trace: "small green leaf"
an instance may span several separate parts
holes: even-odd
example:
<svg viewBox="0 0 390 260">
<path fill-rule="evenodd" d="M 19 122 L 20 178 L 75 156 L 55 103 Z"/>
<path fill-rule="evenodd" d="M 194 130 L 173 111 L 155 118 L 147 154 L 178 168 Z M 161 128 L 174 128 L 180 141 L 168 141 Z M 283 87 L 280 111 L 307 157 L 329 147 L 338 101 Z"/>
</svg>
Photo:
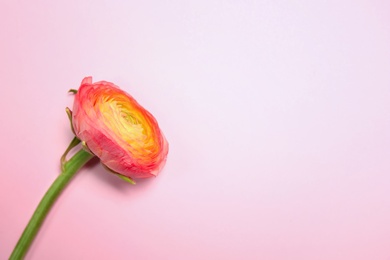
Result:
<svg viewBox="0 0 390 260">
<path fill-rule="evenodd" d="M 117 176 L 123 180 L 131 184 L 135 185 L 136 183 L 134 180 L 126 176 L 120 175 L 118 174 Z"/>
<path fill-rule="evenodd" d="M 69 152 L 76 146 L 80 143 L 80 139 L 79 139 L 76 137 L 73 138 L 73 139 L 66 150 L 65 151 L 60 160 L 61 164 L 61 168 L 63 172 L 65 170 L 65 166 L 68 161 L 67 161 L 66 157 Z"/>
<path fill-rule="evenodd" d="M 123 180 L 134 185 L 137 183 L 132 179 L 131 178 L 120 174 L 111 169 L 102 163 L 100 164 L 108 171 L 114 174 Z"/>
<path fill-rule="evenodd" d="M 76 135 L 73 127 L 72 118 L 72 112 L 67 106 L 66 108 L 66 112 L 68 116 L 68 120 L 69 119 L 72 132 Z"/>
<path fill-rule="evenodd" d="M 66 112 L 71 123 L 72 123 L 72 112 L 67 106 L 66 108 Z"/>
<path fill-rule="evenodd" d="M 81 144 L 84 150 L 91 154 L 94 154 L 92 152 L 88 147 L 85 141 L 81 141 Z"/>
</svg>

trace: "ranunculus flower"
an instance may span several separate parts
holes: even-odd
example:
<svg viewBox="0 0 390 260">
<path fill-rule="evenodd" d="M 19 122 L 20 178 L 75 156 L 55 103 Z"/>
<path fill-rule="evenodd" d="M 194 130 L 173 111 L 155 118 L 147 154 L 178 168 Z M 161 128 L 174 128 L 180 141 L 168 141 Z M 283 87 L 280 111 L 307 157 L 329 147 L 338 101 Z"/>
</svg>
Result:
<svg viewBox="0 0 390 260">
<path fill-rule="evenodd" d="M 130 178 L 144 178 L 156 176 L 165 164 L 168 151 L 168 143 L 159 127 L 155 118 L 146 110 L 131 96 L 112 83 L 103 81 L 92 83 L 92 77 L 86 77 L 82 82 L 80 87 L 75 97 L 72 118 L 73 128 L 76 136 L 87 146 L 89 150 L 101 160 L 102 164 L 118 174 L 126 176 Z"/>
<path fill-rule="evenodd" d="M 44 220 L 53 204 L 77 171 L 96 155 L 101 161 L 104 166 L 126 181 L 134 183 L 133 178 L 144 178 L 156 176 L 165 164 L 168 151 L 168 144 L 154 117 L 134 100 L 131 96 L 111 83 L 103 81 L 92 83 L 92 77 L 85 77 L 78 91 L 72 89 L 70 92 L 76 93 L 73 109 L 73 113 L 69 108 L 65 109 L 71 121 L 73 131 L 76 135 L 71 142 L 61 158 L 61 166 L 62 172 L 55 180 L 42 199 L 18 241 L 9 259 L 14 260 L 23 259 Z M 81 141 L 83 146 L 67 161 L 67 155 L 69 151 L 76 147 Z"/>
</svg>

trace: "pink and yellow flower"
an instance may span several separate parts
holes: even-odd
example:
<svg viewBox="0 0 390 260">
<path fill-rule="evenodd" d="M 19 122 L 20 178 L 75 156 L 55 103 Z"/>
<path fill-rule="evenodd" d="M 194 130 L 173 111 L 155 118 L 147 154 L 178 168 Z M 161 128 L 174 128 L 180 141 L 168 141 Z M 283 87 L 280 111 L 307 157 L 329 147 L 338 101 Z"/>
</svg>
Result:
<svg viewBox="0 0 390 260">
<path fill-rule="evenodd" d="M 77 137 L 86 144 L 89 150 L 99 158 L 103 164 L 111 170 L 119 174 L 132 178 L 145 178 L 156 176 L 164 166 L 167 157 L 168 149 L 168 143 L 159 127 L 155 118 L 146 110 L 131 96 L 112 83 L 103 81 L 92 83 L 92 77 L 86 77 L 82 82 L 80 87 L 76 95 L 73 108 L 72 121 L 74 131 Z"/>
</svg>

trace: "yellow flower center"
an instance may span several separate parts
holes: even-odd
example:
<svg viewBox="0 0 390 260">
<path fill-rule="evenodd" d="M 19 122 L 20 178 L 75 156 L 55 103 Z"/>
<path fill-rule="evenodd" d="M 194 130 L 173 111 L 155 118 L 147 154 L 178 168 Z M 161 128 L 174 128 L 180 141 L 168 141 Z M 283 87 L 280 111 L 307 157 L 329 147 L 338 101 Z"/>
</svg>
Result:
<svg viewBox="0 0 390 260">
<path fill-rule="evenodd" d="M 148 158 L 156 156 L 159 150 L 159 145 L 156 139 L 156 136 L 149 120 L 145 115 L 136 102 L 128 97 L 115 91 L 115 92 L 100 96 L 96 101 L 95 106 L 95 110 L 101 118 L 106 129 L 109 129 L 109 135 L 113 138 L 124 148 L 131 152 L 137 159 L 141 160 L 146 157 Z"/>
</svg>

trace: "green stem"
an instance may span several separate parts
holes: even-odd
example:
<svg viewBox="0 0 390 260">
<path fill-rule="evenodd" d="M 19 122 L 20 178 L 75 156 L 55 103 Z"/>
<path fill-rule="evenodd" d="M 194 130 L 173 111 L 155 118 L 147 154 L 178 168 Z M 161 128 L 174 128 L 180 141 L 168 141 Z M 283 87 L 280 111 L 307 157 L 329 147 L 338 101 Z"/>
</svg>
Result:
<svg viewBox="0 0 390 260">
<path fill-rule="evenodd" d="M 55 201 L 72 178 L 79 169 L 87 163 L 90 159 L 95 156 L 82 149 L 76 153 L 69 161 L 65 163 L 65 166 L 62 172 L 53 183 L 42 199 L 35 211 L 24 231 L 13 251 L 9 259 L 12 260 L 16 260 L 23 259 L 43 222 L 50 209 Z"/>
</svg>

